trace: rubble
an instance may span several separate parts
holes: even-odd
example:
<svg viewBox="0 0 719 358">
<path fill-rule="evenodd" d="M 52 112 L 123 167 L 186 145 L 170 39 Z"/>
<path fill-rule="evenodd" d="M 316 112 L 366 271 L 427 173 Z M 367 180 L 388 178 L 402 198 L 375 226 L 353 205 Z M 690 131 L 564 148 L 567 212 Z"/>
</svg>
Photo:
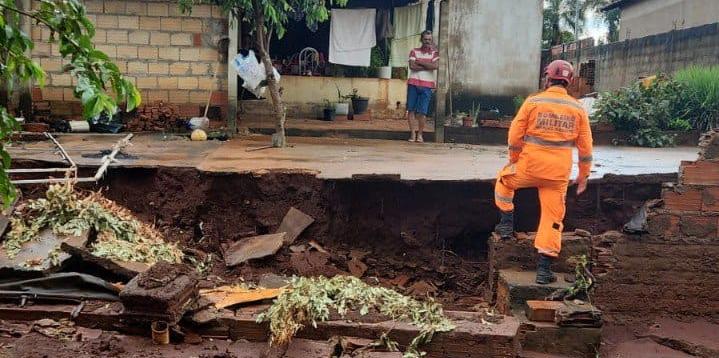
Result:
<svg viewBox="0 0 719 358">
<path fill-rule="evenodd" d="M 180 128 L 182 124 L 178 113 L 180 109 L 178 105 L 170 104 L 166 104 L 163 102 L 159 102 L 151 105 L 143 105 L 137 109 L 135 117 L 131 119 L 127 122 L 127 130 L 131 132 L 137 132 L 152 131 L 159 132 L 174 128 Z"/>
<path fill-rule="evenodd" d="M 291 245 L 306 228 L 314 222 L 314 218 L 293 207 L 291 207 L 283 219 L 280 225 L 276 231 L 276 233 L 286 233 L 284 244 Z"/>
<path fill-rule="evenodd" d="M 564 304 L 556 310 L 555 321 L 558 325 L 564 327 L 568 326 L 575 327 L 600 327 L 603 325 L 602 312 L 590 304 L 579 300 L 572 301 L 564 301 Z"/>
<path fill-rule="evenodd" d="M 43 198 L 30 200 L 19 205 L 11 221 L 13 227 L 7 234 L 2 246 L 6 255 L 11 258 L 19 253 L 25 243 L 36 241 L 41 230 L 50 229 L 56 234 L 78 236 L 85 235 L 91 230 L 96 232 L 97 238 L 89 244 L 90 251 L 93 255 L 121 261 L 128 261 L 152 264 L 158 261 L 179 262 L 183 256 L 182 252 L 173 244 L 166 243 L 162 235 L 153 227 L 137 220 L 130 211 L 109 200 L 97 192 L 83 193 L 77 192 L 70 181 L 64 184 L 51 185 Z M 60 242 L 52 249 L 59 251 Z M 85 246 L 81 242 L 76 246 Z"/>
<path fill-rule="evenodd" d="M 257 236 L 243 239 L 230 245 L 225 251 L 224 256 L 226 266 L 230 267 L 238 265 L 249 260 L 262 258 L 267 256 L 274 255 L 282 246 L 287 234 L 284 232 L 281 233 Z"/>
<path fill-rule="evenodd" d="M 161 262 L 156 264 L 146 271 L 138 275 L 130 281 L 120 293 L 120 298 L 125 309 L 124 315 L 141 320 L 150 321 L 163 320 L 171 324 L 178 322 L 196 299 L 198 294 L 198 279 L 194 270 L 185 265 Z"/>
<path fill-rule="evenodd" d="M 63 263 L 70 258 L 70 254 L 60 251 L 61 244 L 67 241 L 72 241 L 84 245 L 88 240 L 88 232 L 86 231 L 77 236 L 57 235 L 50 229 L 45 229 L 39 233 L 34 240 L 24 242 L 16 249 L 10 250 L 0 250 L 0 269 L 9 269 L 15 271 L 30 271 L 53 272 L 59 270 Z"/>
<path fill-rule="evenodd" d="M 130 262 L 115 260 L 97 256 L 91 253 L 85 245 L 88 240 L 78 240 L 75 236 L 63 241 L 60 246 L 63 251 L 79 259 L 85 264 L 89 266 L 94 266 L 102 268 L 123 279 L 129 281 L 139 273 L 147 271 L 150 267 L 150 265 L 138 262 Z"/>
</svg>

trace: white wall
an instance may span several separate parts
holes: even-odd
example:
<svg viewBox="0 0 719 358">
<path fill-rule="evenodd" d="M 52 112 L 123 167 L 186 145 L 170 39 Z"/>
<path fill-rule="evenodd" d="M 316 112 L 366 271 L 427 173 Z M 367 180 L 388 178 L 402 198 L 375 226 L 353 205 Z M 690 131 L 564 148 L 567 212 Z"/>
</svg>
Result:
<svg viewBox="0 0 719 358">
<path fill-rule="evenodd" d="M 543 0 L 449 0 L 449 63 L 451 71 L 451 85 L 460 92 L 484 96 L 506 96 L 525 95 L 537 90 L 541 61 L 542 11 Z"/>
<path fill-rule="evenodd" d="M 719 0 L 643 0 L 627 6 L 622 9 L 620 29 L 621 33 L 620 39 L 638 38 L 666 32 L 676 29 L 684 29 L 719 22 Z"/>
</svg>

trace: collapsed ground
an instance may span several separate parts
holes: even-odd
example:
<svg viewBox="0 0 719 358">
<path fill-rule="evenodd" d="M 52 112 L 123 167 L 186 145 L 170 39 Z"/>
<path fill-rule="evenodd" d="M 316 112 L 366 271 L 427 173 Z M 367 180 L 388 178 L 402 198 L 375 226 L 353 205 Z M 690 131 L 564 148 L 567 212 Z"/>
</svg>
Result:
<svg viewBox="0 0 719 358">
<path fill-rule="evenodd" d="M 128 208 L 145 222 L 154 223 L 170 241 L 178 242 L 192 256 L 212 262 L 207 285 L 242 280 L 255 281 L 267 273 L 310 276 L 346 273 L 360 276 L 368 283 L 378 283 L 417 296 L 435 295 L 450 309 L 467 309 L 483 301 L 488 274 L 487 239 L 496 221 L 497 215 L 493 202 L 493 183 L 486 181 L 402 181 L 384 177 L 369 177 L 353 180 L 326 180 L 304 173 L 271 172 L 263 175 L 241 174 L 209 174 L 192 169 L 170 168 L 138 169 L 113 169 L 99 185 L 83 187 L 92 190 L 103 189 L 107 197 Z M 625 177 L 608 176 L 591 184 L 587 194 L 578 198 L 569 192 L 566 230 L 581 228 L 594 233 L 620 228 L 646 200 L 660 197 L 661 183 L 675 180 L 675 175 L 646 175 Z M 314 241 L 327 251 L 283 248 L 275 255 L 230 269 L 225 267 L 222 253 L 226 245 L 245 237 L 273 233 L 291 206 L 311 215 L 316 221 L 294 242 L 301 248 Z M 517 218 L 520 231 L 531 231 L 537 224 L 538 204 L 535 191 L 527 190 L 518 192 Z M 38 197 L 44 193 L 45 187 L 24 187 L 24 198 Z M 18 162 L 19 167 L 43 167 L 49 164 L 38 162 Z M 356 265 L 357 260 L 366 266 L 366 271 Z"/>
</svg>

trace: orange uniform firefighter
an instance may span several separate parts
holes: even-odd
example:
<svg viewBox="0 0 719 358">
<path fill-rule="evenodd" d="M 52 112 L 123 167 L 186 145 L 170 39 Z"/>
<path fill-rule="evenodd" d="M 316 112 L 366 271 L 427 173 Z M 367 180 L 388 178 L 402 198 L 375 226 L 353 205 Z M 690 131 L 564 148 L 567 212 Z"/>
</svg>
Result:
<svg viewBox="0 0 719 358">
<path fill-rule="evenodd" d="M 566 88 L 573 80 L 574 70 L 570 63 L 561 60 L 552 62 L 546 69 L 546 90 L 526 100 L 513 121 L 509 133 L 509 143 L 510 163 L 501 170 L 495 188 L 495 202 L 501 213 L 501 220 L 495 230 L 504 239 L 511 237 L 514 233 L 513 202 L 515 190 L 522 188 L 538 187 L 541 212 L 539 226 L 534 245 L 539 253 L 539 257 L 536 281 L 541 284 L 547 284 L 557 280 L 550 268 L 552 259 L 558 257 L 561 249 L 561 237 L 566 207 L 565 201 L 572 165 L 572 152 L 575 146 L 578 150 L 579 169 L 577 195 L 585 191 L 592 163 L 592 136 L 587 113 L 576 99 L 568 95 Z"/>
</svg>

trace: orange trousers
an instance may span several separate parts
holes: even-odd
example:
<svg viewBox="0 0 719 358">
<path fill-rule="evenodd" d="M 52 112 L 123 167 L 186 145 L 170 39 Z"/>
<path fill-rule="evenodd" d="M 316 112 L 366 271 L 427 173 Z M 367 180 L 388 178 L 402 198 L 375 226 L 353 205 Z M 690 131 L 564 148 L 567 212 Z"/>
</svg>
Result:
<svg viewBox="0 0 719 358">
<path fill-rule="evenodd" d="M 540 221 L 535 241 L 535 248 L 542 254 L 553 257 L 558 257 L 561 250 L 561 237 L 563 229 L 563 221 L 566 210 L 565 201 L 569 180 L 550 180 L 537 178 L 517 170 L 516 164 L 510 164 L 500 171 L 495 187 L 495 204 L 501 211 L 508 212 L 514 210 L 513 200 L 516 189 L 536 187 L 538 189 L 541 211 Z"/>
</svg>

